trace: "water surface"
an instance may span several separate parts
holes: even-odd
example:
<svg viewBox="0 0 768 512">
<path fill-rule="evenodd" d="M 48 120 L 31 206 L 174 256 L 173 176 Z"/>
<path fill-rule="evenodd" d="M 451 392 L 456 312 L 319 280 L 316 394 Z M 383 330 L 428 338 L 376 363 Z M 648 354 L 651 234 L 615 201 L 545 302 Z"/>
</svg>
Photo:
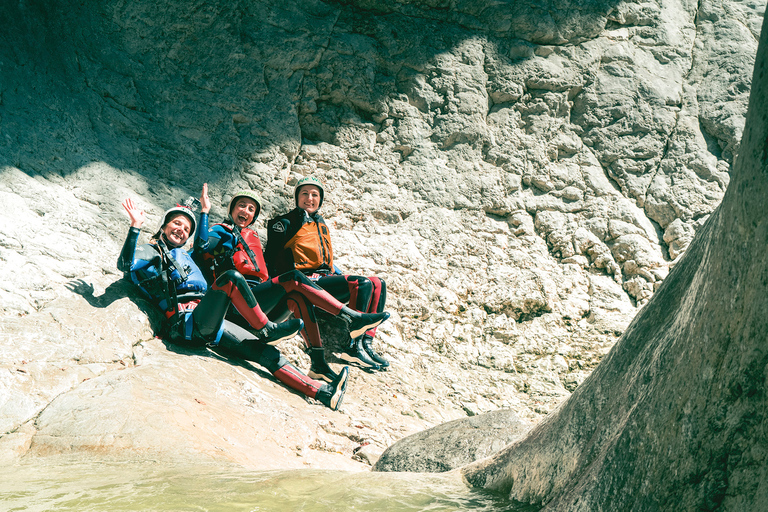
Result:
<svg viewBox="0 0 768 512">
<path fill-rule="evenodd" d="M 52 511 L 62 512 L 113 511 L 188 511 L 221 512 L 294 511 L 320 512 L 369 511 L 405 512 L 420 511 L 438 512 L 459 511 L 529 511 L 529 507 L 517 507 L 502 497 L 467 488 L 456 475 L 436 474 L 355 472 L 308 470 L 255 471 L 221 465 L 140 461 L 102 462 L 53 459 L 38 459 L 0 468 L 0 510 L 29 512 Z"/>
</svg>

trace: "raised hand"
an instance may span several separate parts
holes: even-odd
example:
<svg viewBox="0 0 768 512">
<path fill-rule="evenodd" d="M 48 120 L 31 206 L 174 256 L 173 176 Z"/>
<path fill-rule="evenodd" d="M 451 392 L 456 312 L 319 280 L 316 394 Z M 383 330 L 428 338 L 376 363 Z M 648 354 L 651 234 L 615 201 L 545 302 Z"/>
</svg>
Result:
<svg viewBox="0 0 768 512">
<path fill-rule="evenodd" d="M 208 194 L 208 187 L 207 183 L 204 183 L 200 199 L 201 207 L 201 213 L 208 213 L 211 207 L 211 203 Z"/>
<path fill-rule="evenodd" d="M 141 228 L 143 224 L 144 220 L 144 211 L 134 205 L 133 200 L 129 198 L 124 200 L 122 204 L 124 208 L 127 212 L 130 218 L 131 222 L 131 227 Z"/>
</svg>

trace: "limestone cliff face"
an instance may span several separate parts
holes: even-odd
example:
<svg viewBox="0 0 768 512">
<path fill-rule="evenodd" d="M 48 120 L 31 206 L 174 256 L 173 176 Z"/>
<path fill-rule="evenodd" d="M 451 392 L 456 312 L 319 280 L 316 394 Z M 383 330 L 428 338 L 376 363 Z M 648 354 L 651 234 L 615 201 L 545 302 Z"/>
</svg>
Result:
<svg viewBox="0 0 768 512">
<path fill-rule="evenodd" d="M 764 28 L 755 66 L 753 87 L 744 135 L 728 193 L 674 270 L 602 363 L 560 409 L 542 422 L 525 438 L 485 461 L 464 469 L 471 483 L 507 492 L 514 499 L 546 505 L 543 510 L 764 510 L 768 504 L 766 419 L 768 355 L 765 339 L 768 328 L 768 264 L 765 253 L 768 231 L 764 207 L 768 191 L 768 79 L 768 33 Z"/>
<path fill-rule="evenodd" d="M 139 413 L 123 423 L 100 421 L 117 399 L 103 390 L 123 388 L 120 400 L 128 410 L 154 409 L 130 387 L 159 379 L 197 407 L 195 399 L 216 408 L 219 421 L 252 413 L 259 395 L 286 420 L 288 439 L 302 438 L 303 453 L 347 453 L 364 442 L 382 448 L 404 435 L 450 419 L 507 407 L 534 423 L 576 389 L 658 287 L 723 196 L 741 136 L 764 3 L 606 2 L 344 2 L 53 0 L 45 2 L 4 2 L 0 7 L 0 191 L 0 255 L 2 324 L 1 443 L 13 457 L 30 449 L 156 449 Z M 215 217 L 223 214 L 231 192 L 247 185 L 263 196 L 263 220 L 292 206 L 292 186 L 300 176 L 314 174 L 328 183 L 323 213 L 333 227 L 338 264 L 351 272 L 379 275 L 387 279 L 392 320 L 382 328 L 378 347 L 395 362 L 389 374 L 355 374 L 342 413 L 330 414 L 305 404 L 258 374 L 199 354 L 177 354 L 153 338 L 146 307 L 119 279 L 114 263 L 128 223 L 118 203 L 127 195 L 141 199 L 153 227 L 163 209 L 210 183 Z M 248 431 L 217 452 L 215 439 L 184 428 L 176 443 L 211 455 L 251 461 Z M 220 392 L 197 398 L 170 369 L 190 363 L 201 364 Z M 94 392 L 75 418 L 61 403 L 87 388 Z M 94 425 L 89 438 L 59 443 L 83 424 Z M 294 343 L 284 351 L 302 364 L 307 362 Z M 149 372 L 152 378 L 118 377 L 117 372 Z M 171 430 L 182 419 L 160 414 Z"/>
</svg>

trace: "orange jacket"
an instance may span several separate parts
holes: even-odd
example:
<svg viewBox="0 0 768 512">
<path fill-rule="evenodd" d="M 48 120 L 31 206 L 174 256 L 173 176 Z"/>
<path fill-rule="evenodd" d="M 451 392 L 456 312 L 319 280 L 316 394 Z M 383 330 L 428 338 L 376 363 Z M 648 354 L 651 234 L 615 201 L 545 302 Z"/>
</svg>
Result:
<svg viewBox="0 0 768 512">
<path fill-rule="evenodd" d="M 271 276 L 276 276 L 294 269 L 307 273 L 333 271 L 333 254 L 329 229 L 324 220 L 319 214 L 309 215 L 303 209 L 297 208 L 268 222 L 268 240 L 265 255 L 268 268 Z"/>
</svg>

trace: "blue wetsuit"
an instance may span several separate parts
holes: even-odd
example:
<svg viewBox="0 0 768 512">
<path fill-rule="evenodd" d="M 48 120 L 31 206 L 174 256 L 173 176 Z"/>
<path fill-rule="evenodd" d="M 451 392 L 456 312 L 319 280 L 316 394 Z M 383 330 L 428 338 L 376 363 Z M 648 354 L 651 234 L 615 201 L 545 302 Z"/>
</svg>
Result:
<svg viewBox="0 0 768 512">
<path fill-rule="evenodd" d="M 124 272 L 125 276 L 135 283 L 147 298 L 165 312 L 167 319 L 163 332 L 170 342 L 196 346 L 208 345 L 223 353 L 259 363 L 273 373 L 288 363 L 275 347 L 260 342 L 248 331 L 224 319 L 232 299 L 221 289 L 208 289 L 199 268 L 184 250 L 176 249 L 168 251 L 182 267 L 188 278 L 178 283 L 179 271 L 168 272 L 168 263 L 163 261 L 162 248 L 154 244 L 137 245 L 140 229 L 131 227 L 123 246 L 117 265 L 118 269 Z M 256 304 L 243 277 L 238 272 L 225 272 L 217 282 L 234 283 L 229 289 L 246 290 L 243 294 Z M 163 272 L 170 275 L 173 289 L 163 290 Z M 175 308 L 172 291 L 176 291 Z"/>
</svg>

